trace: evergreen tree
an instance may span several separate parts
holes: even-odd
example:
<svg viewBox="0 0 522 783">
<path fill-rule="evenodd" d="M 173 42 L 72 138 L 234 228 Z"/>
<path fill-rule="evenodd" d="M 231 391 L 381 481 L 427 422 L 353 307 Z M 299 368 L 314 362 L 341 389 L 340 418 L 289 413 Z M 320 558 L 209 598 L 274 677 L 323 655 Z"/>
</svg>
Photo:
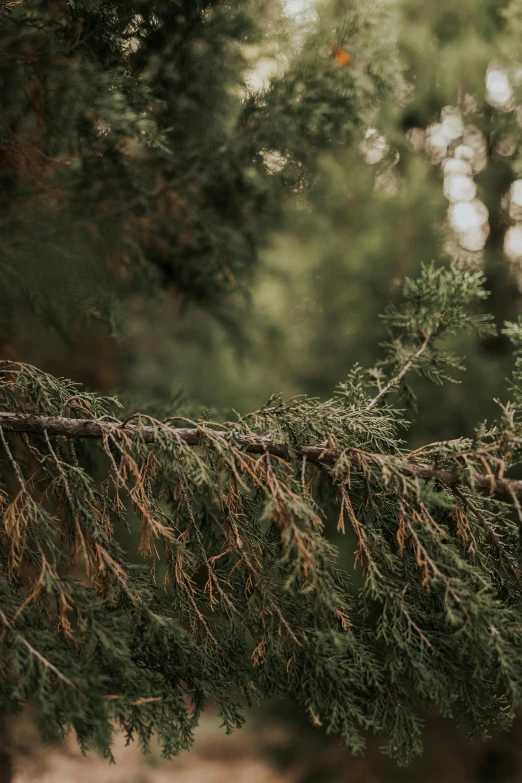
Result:
<svg viewBox="0 0 522 783">
<path fill-rule="evenodd" d="M 493 335 L 491 320 L 480 308 L 487 295 L 482 273 L 431 263 L 404 284 L 402 305 L 387 309 L 385 357 L 372 369 L 355 366 L 330 399 L 272 397 L 264 407 L 224 424 L 180 414 L 119 413 L 118 403 L 23 363 L 5 360 L 0 369 L 1 647 L 0 703 L 7 716 L 32 702 L 43 738 L 55 740 L 74 729 L 82 748 L 96 747 L 110 757 L 113 734 L 118 727 L 147 750 L 153 732 L 159 736 L 166 757 L 190 746 L 201 712 L 212 701 L 228 730 L 241 726 L 244 706 L 289 695 L 315 724 L 338 736 L 354 753 L 362 749 L 367 729 L 385 738 L 387 751 L 403 763 L 421 750 L 422 710 L 431 703 L 481 737 L 492 724 L 508 726 L 521 698 L 520 566 L 521 482 L 506 474 L 521 461 L 522 325 L 514 321 L 504 330 L 517 351 L 511 401 L 498 408 L 497 422 L 478 425 L 472 436 L 428 444 L 412 451 L 403 446 L 408 427 L 402 405 L 413 401 L 409 380 L 415 373 L 437 384 L 450 380 L 460 363 L 447 349 L 447 338 L 466 328 L 482 340 Z M 332 2 L 298 46 L 284 72 L 257 94 L 242 93 L 245 66 L 240 46 L 254 37 L 258 12 L 254 4 L 179 0 L 30 3 L 2 3 L 2 328 L 5 341 L 15 341 L 30 309 L 69 339 L 82 330 L 85 315 L 112 323 L 146 287 L 167 289 L 174 302 L 199 304 L 225 324 L 233 324 L 234 289 L 249 282 L 260 249 L 279 222 L 287 194 L 318 195 L 324 182 L 325 150 L 360 142 L 386 96 L 404 97 L 393 40 L 393 15 L 364 3 Z M 349 557 L 332 543 L 337 533 L 350 535 L 357 548 Z M 140 524 L 138 552 L 125 545 L 125 525 Z"/>
<path fill-rule="evenodd" d="M 360 147 L 350 145 L 323 153 L 316 187 L 286 201 L 284 221 L 275 242 L 263 254 L 263 275 L 253 290 L 259 316 L 250 331 L 256 351 L 245 366 L 232 360 L 216 339 L 205 355 L 223 395 L 220 404 L 231 401 L 235 408 L 258 405 L 258 388 L 268 395 L 273 388 L 325 396 L 350 364 L 365 355 L 370 363 L 378 358 L 378 343 L 386 337 L 378 316 L 388 301 L 399 301 L 403 275 L 417 275 L 422 260 L 431 259 L 444 263 L 449 257 L 484 272 L 491 295 L 483 307 L 494 314 L 498 333 L 482 341 L 463 336 L 455 338 L 454 349 L 467 356 L 467 371 L 461 384 L 446 391 L 446 417 L 442 424 L 432 403 L 433 389 L 418 386 L 421 413 L 409 436 L 417 443 L 441 433 L 450 438 L 455 430 L 470 435 L 477 419 L 495 414 L 492 398 L 506 391 L 504 379 L 511 371 L 511 347 L 501 330 L 504 319 L 513 320 L 521 313 L 520 257 L 513 254 L 513 238 L 519 237 L 520 209 L 517 205 L 520 133 L 519 37 L 517 3 L 473 2 L 473 9 L 444 0 L 433 3 L 398 2 L 398 46 L 411 90 L 405 102 L 385 97 L 371 123 L 374 130 Z M 170 367 L 210 405 L 203 380 L 199 380 L 192 364 L 185 370 L 183 357 L 170 351 Z M 360 62 L 367 56 L 353 43 L 352 50 Z"/>
<path fill-rule="evenodd" d="M 33 700 L 42 735 L 51 740 L 74 728 L 82 747 L 96 746 L 109 755 L 115 723 L 147 749 L 151 734 L 157 732 L 167 756 L 189 746 L 202 709 L 212 699 L 228 730 L 242 725 L 241 706 L 289 694 L 319 725 L 336 734 L 356 753 L 364 747 L 364 729 L 386 737 L 388 752 L 403 762 L 420 751 L 421 710 L 431 702 L 482 737 L 492 723 L 507 727 L 521 698 L 520 567 L 521 482 L 505 475 L 520 459 L 520 356 L 513 380 L 513 401 L 501 407 L 497 423 L 479 425 L 473 437 L 433 443 L 412 452 L 402 448 L 403 413 L 392 401 L 394 392 L 408 393 L 407 376 L 414 371 L 439 384 L 449 378 L 460 362 L 444 349 L 444 336 L 469 327 L 482 337 L 491 332 L 490 320 L 476 309 L 486 295 L 481 274 L 427 266 L 404 285 L 405 305 L 386 314 L 390 337 L 384 359 L 370 371 L 356 366 L 329 401 L 303 397 L 284 402 L 273 397 L 262 409 L 225 424 L 138 415 L 117 419 L 117 400 L 98 397 L 28 366 L 4 362 L 2 372 L 2 592 L 3 658 L 2 702 L 8 713 Z M 118 541 L 118 533 L 132 510 L 141 523 L 140 566 Z M 356 544 L 353 563 L 341 563 L 329 538 L 334 529 L 352 528 Z M 506 332 L 520 350 L 522 325 L 511 324 Z"/>
<path fill-rule="evenodd" d="M 349 142 L 385 94 L 397 89 L 400 79 L 395 57 L 376 56 L 374 64 L 362 74 L 342 67 L 331 57 L 330 44 L 349 28 L 367 49 L 388 50 L 390 34 L 383 36 L 388 10 L 368 14 L 364 4 L 344 4 L 310 35 L 285 72 L 261 93 L 246 93 L 244 45 L 261 36 L 255 2 L 247 0 L 232 4 L 216 0 L 106 3 L 102 2 L 3 3 L 2 26 L 2 257 L 4 342 L 25 329 L 30 309 L 70 340 L 85 321 L 78 322 L 78 312 L 116 324 L 124 300 L 148 288 L 168 287 L 176 304 L 199 303 L 229 325 L 237 298 L 230 295 L 251 278 L 258 250 L 275 224 L 286 192 L 312 186 L 318 153 L 327 146 Z"/>
</svg>

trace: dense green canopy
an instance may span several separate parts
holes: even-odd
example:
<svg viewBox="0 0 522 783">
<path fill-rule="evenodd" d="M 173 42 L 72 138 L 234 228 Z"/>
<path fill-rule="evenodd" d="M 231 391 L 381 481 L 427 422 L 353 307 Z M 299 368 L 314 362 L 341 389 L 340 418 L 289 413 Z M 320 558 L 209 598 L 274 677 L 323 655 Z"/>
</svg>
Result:
<svg viewBox="0 0 522 783">
<path fill-rule="evenodd" d="M 334 15 L 327 15 L 292 61 L 284 75 L 260 93 L 249 94 L 244 83 L 246 63 L 242 47 L 262 35 L 254 24 L 259 15 L 252 1 L 226 3 L 219 0 L 167 0 L 106 3 L 91 1 L 3 3 L 1 70 L 2 263 L 2 330 L 7 340 L 27 317 L 28 306 L 71 339 L 79 314 L 115 321 L 125 299 L 145 286 L 169 286 L 177 303 L 198 302 L 228 323 L 232 318 L 233 292 L 251 279 L 260 247 L 277 220 L 286 191 L 312 186 L 318 152 L 326 146 L 349 142 L 370 117 L 376 104 L 397 86 L 399 78 L 394 58 L 387 62 L 378 52 L 388 46 L 389 33 L 383 34 L 388 11 L 384 8 L 370 14 L 349 2 Z M 330 41 L 348 34 L 375 55 L 374 62 L 362 72 L 340 67 L 330 55 Z M 281 160 L 281 171 L 273 172 L 274 160 Z"/>
</svg>

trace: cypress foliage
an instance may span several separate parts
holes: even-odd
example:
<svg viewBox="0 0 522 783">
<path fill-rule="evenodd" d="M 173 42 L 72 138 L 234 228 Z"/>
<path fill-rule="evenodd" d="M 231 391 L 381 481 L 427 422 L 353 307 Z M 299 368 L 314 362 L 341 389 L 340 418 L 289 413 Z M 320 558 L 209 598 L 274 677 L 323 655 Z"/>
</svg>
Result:
<svg viewBox="0 0 522 783">
<path fill-rule="evenodd" d="M 414 371 L 436 383 L 449 379 L 460 362 L 444 350 L 444 336 L 464 327 L 484 336 L 492 327 L 475 306 L 485 297 L 481 275 L 430 266 L 404 285 L 404 306 L 385 315 L 391 336 L 382 363 L 370 370 L 355 367 L 330 400 L 272 398 L 265 407 L 226 425 L 137 415 L 117 418 L 117 401 L 90 394 L 27 365 L 4 363 L 1 373 L 2 513 L 0 621 L 3 627 L 1 701 L 10 712 L 32 701 L 43 736 L 54 739 L 74 728 L 82 748 L 96 746 L 108 756 L 116 725 L 147 748 L 152 732 L 158 733 L 166 757 L 190 745 L 201 710 L 211 701 L 216 704 L 227 731 L 242 725 L 242 707 L 289 694 L 317 724 L 338 735 L 355 753 L 363 748 L 366 729 L 385 737 L 387 751 L 403 763 L 421 750 L 421 709 L 432 703 L 482 737 L 492 723 L 506 727 L 522 695 L 520 609 L 520 482 L 506 478 L 506 471 L 520 461 L 520 355 L 513 381 L 514 401 L 500 408 L 498 423 L 478 426 L 474 438 L 429 444 L 411 453 L 404 450 L 400 436 L 407 424 L 393 394 L 408 394 L 407 377 Z M 356 547 L 353 562 L 342 568 L 330 539 L 336 528 L 353 530 Z M 140 562 L 118 542 L 119 531 L 134 514 L 141 524 Z M 522 325 L 511 324 L 508 331 L 520 350 Z"/>
<path fill-rule="evenodd" d="M 227 731 L 241 726 L 244 707 L 289 694 L 317 725 L 340 737 L 353 752 L 361 751 L 368 729 L 385 738 L 387 751 L 402 763 L 421 751 L 422 710 L 431 703 L 481 737 L 492 724 L 506 727 L 520 701 L 520 482 L 505 476 L 520 460 L 520 359 L 522 324 L 507 327 L 519 356 L 513 383 L 513 401 L 499 408 L 498 422 L 478 427 L 473 438 L 433 443 L 409 453 L 401 440 L 408 426 L 401 405 L 414 402 L 408 379 L 414 372 L 440 385 L 461 365 L 445 348 L 445 337 L 463 328 L 485 338 L 492 326 L 477 306 L 486 297 L 482 275 L 429 265 L 404 285 L 404 305 L 384 316 L 389 333 L 384 359 L 373 369 L 355 367 L 329 400 L 272 397 L 265 407 L 228 423 L 122 414 L 116 399 L 97 396 L 24 363 L 2 362 L 0 373 L 0 545 L 1 705 L 8 714 L 32 702 L 43 738 L 56 739 L 74 730 L 82 748 L 95 747 L 110 758 L 113 733 L 119 727 L 146 751 L 155 732 L 167 757 L 189 747 L 203 708 L 215 703 Z M 230 320 L 230 291 L 249 279 L 269 227 L 276 225 L 285 193 L 315 188 L 318 157 L 323 149 L 358 139 L 385 94 L 402 95 L 388 11 L 357 3 L 332 2 L 283 75 L 259 93 L 242 97 L 242 43 L 255 34 L 255 6 L 211 0 L 57 2 L 2 3 L 2 331 L 13 334 L 28 306 L 69 338 L 79 312 L 113 322 L 127 296 L 161 284 L 182 302 L 198 301 L 224 321 Z M 356 546 L 352 561 L 343 564 L 332 539 L 336 531 L 352 535 Z M 345 68 L 330 55 L 333 41 L 357 54 L 357 67 Z M 124 528 L 138 520 L 142 532 L 137 553 L 122 543 Z"/>
</svg>

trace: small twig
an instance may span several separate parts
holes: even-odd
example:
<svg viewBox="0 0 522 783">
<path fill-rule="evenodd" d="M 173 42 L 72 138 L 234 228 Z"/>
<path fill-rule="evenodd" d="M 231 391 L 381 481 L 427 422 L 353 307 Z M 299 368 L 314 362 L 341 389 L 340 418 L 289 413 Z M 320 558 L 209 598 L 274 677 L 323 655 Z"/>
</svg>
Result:
<svg viewBox="0 0 522 783">
<path fill-rule="evenodd" d="M 453 491 L 455 495 L 475 516 L 479 521 L 495 545 L 500 556 L 504 561 L 511 572 L 520 585 L 522 582 L 522 576 L 517 570 L 509 557 L 503 542 L 500 536 L 478 507 L 468 498 L 461 491 L 458 487 L 454 487 Z M 518 511 L 521 509 L 515 494 L 512 498 L 518 507 Z M 520 520 L 520 512 L 519 514 L 519 522 Z"/>
<path fill-rule="evenodd" d="M 0 608 L 0 619 L 4 625 L 17 639 L 20 643 L 24 645 L 31 655 L 39 660 L 42 664 L 56 675 L 59 679 L 72 688 L 76 689 L 75 684 L 59 671 L 56 666 L 55 666 L 30 644 L 19 632 L 15 630 L 11 622 Z"/>
<path fill-rule="evenodd" d="M 413 366 L 415 362 L 426 350 L 430 342 L 433 332 L 428 332 L 425 336 L 423 343 L 413 355 L 405 364 L 397 375 L 390 379 L 387 383 L 371 401 L 366 408 L 366 411 L 373 409 L 388 392 L 401 381 Z"/>
<path fill-rule="evenodd" d="M 4 433 L 2 426 L 0 424 L 0 437 L 5 451 L 8 457 L 10 463 L 17 477 L 21 490 L 23 494 L 27 494 L 27 490 L 24 478 L 18 465 L 10 449 L 6 439 Z"/>
</svg>

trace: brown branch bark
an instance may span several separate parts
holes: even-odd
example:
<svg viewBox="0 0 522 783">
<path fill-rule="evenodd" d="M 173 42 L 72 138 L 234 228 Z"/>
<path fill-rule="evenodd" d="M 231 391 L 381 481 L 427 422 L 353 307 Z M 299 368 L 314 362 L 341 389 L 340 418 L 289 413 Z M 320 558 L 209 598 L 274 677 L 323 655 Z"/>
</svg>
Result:
<svg viewBox="0 0 522 783">
<path fill-rule="evenodd" d="M 42 434 L 72 438 L 102 439 L 112 432 L 118 432 L 131 436 L 139 432 L 145 443 L 154 443 L 158 429 L 149 425 L 136 425 L 98 419 L 76 419 L 57 416 L 49 416 L 4 412 L 0 412 L 0 427 L 12 432 Z M 429 463 L 409 461 L 405 454 L 400 466 L 401 471 L 419 479 L 434 480 L 449 488 L 470 484 L 462 470 L 441 468 Z M 238 435 L 222 430 L 206 430 L 213 437 L 232 442 L 243 448 L 245 452 L 257 454 L 267 453 L 286 459 L 291 458 L 287 445 L 274 442 L 270 435 L 256 436 Z M 514 496 L 522 493 L 522 480 L 496 477 L 491 474 L 479 474 L 474 476 L 474 488 L 481 493 L 490 494 L 511 503 Z M 310 461 L 330 465 L 334 464 L 340 454 L 325 443 L 312 445 L 302 444 L 294 447 L 294 452 Z M 172 436 L 190 446 L 200 445 L 205 439 L 205 429 L 163 426 L 163 432 L 170 432 Z M 368 453 L 353 449 L 353 463 L 372 465 L 378 467 L 385 455 Z"/>
</svg>

